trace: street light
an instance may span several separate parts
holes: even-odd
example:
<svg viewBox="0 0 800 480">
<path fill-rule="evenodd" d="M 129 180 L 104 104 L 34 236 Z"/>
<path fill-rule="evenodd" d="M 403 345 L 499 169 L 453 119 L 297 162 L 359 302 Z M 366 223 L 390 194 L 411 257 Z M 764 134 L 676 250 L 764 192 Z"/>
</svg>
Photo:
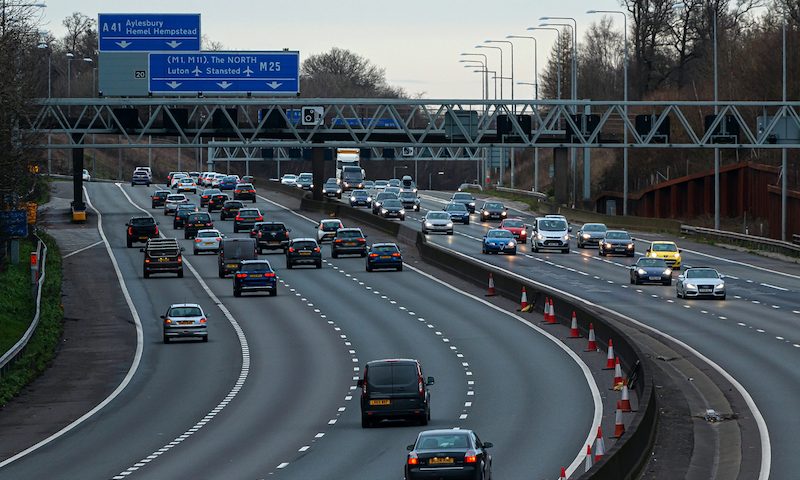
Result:
<svg viewBox="0 0 800 480">
<path fill-rule="evenodd" d="M 92 96 L 94 96 L 96 91 L 97 91 L 96 86 L 96 67 L 92 66 L 92 75 L 93 73 L 92 82 Z M 83 60 L 85 63 L 92 64 L 94 63 L 92 58 L 86 57 L 84 57 Z"/>
<path fill-rule="evenodd" d="M 429 189 L 427 190 L 432 190 L 432 177 L 433 173 L 431 172 L 429 172 Z M 446 173 L 443 171 L 439 171 L 438 170 L 437 175 L 443 175 Z"/>
<path fill-rule="evenodd" d="M 514 90 L 514 47 L 513 42 L 506 40 L 485 40 L 484 43 L 502 43 L 510 45 L 511 61 L 511 97 L 512 103 L 515 99 Z M 501 72 L 501 76 L 503 75 Z"/>
<path fill-rule="evenodd" d="M 577 25 L 576 18 L 570 17 L 543 16 L 538 19 L 545 22 L 552 20 L 568 20 L 573 22 L 572 25 L 566 24 L 546 23 L 539 26 L 558 25 L 568 26 L 572 28 L 573 36 L 573 42 L 572 75 L 573 79 L 572 82 L 573 100 L 577 100 Z M 575 112 L 573 113 L 577 113 L 577 105 L 574 106 Z"/>
<path fill-rule="evenodd" d="M 483 45 L 478 45 L 474 48 L 479 48 L 494 49 L 500 51 L 500 76 L 502 77 L 504 76 L 503 69 L 503 55 L 502 48 L 498 47 Z M 500 87 L 500 97 L 504 99 L 503 90 L 503 83 L 501 80 Z"/>
<path fill-rule="evenodd" d="M 67 97 L 71 97 L 71 62 L 74 58 L 74 54 L 70 52 L 69 51 L 66 55 L 68 66 L 68 93 Z"/>
<path fill-rule="evenodd" d="M 536 101 L 539 98 L 538 93 L 538 43 L 536 38 L 532 36 L 511 35 L 507 35 L 506 38 L 511 39 L 528 39 L 533 40 L 534 44 L 534 72 L 533 81 L 532 85 L 534 86 L 534 97 Z M 519 84 L 525 84 L 527 83 L 521 82 L 516 82 Z"/>
<path fill-rule="evenodd" d="M 488 58 L 486 54 L 478 53 L 470 53 L 464 52 L 459 55 L 464 56 L 478 56 L 483 57 L 484 64 L 484 68 L 488 68 Z M 485 95 L 488 100 L 488 73 L 484 75 L 484 82 L 486 94 Z"/>
<path fill-rule="evenodd" d="M 626 120 L 628 119 L 628 71 L 629 57 L 628 48 L 627 25 L 627 14 L 619 10 L 588 10 L 586 14 L 599 14 L 597 13 L 622 15 L 624 21 L 623 25 L 624 31 L 624 57 L 623 61 L 624 71 L 624 90 L 623 94 L 624 100 L 624 104 L 623 109 Z M 623 216 L 628 215 L 628 129 L 627 125 L 623 125 L 623 140 L 625 145 L 623 149 L 623 175 L 624 179 L 623 194 Z"/>
<path fill-rule="evenodd" d="M 560 51 L 560 30 L 555 28 L 545 27 L 529 27 L 525 30 L 531 31 L 538 30 L 547 30 L 556 32 L 556 38 L 557 50 Z M 561 100 L 561 63 L 559 58 L 557 73 L 557 98 Z"/>
<path fill-rule="evenodd" d="M 48 62 L 48 98 L 51 98 L 51 57 L 52 51 L 49 44 L 45 43 L 40 43 L 36 48 L 47 50 Z"/>
<path fill-rule="evenodd" d="M 471 59 L 461 59 L 458 63 L 464 63 L 466 67 L 474 67 L 476 63 L 481 66 L 484 70 L 488 67 L 484 62 L 478 59 L 473 60 Z M 488 75 L 485 74 L 481 76 L 481 81 L 482 95 L 483 99 L 488 99 Z"/>
</svg>

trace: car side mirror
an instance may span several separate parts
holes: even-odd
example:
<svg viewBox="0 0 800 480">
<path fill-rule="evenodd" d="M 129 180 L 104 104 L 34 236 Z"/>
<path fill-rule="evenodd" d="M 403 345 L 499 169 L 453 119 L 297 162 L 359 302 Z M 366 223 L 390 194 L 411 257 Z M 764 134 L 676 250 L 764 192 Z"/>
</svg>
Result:
<svg viewBox="0 0 800 480">
<path fill-rule="evenodd" d="M 363 388 L 364 382 L 364 380 L 362 379 L 358 379 L 357 382 L 357 388 Z"/>
<path fill-rule="evenodd" d="M 427 378 L 426 385 L 429 386 L 434 385 L 434 377 L 430 376 L 428 377 Z"/>
<path fill-rule="evenodd" d="M 166 319 L 166 316 L 164 315 L 160 315 L 161 320 L 162 319 Z"/>
<path fill-rule="evenodd" d="M 293 230 L 291 229 L 287 229 L 287 232 L 291 232 Z"/>
<path fill-rule="evenodd" d="M 184 247 L 180 247 L 180 251 L 182 252 L 186 250 L 185 249 Z"/>
<path fill-rule="evenodd" d="M 682 249 L 678 249 L 678 253 L 682 253 Z"/>
<path fill-rule="evenodd" d="M 125 223 L 126 228 L 128 226 L 130 226 L 129 223 Z"/>
<path fill-rule="evenodd" d="M 413 451 L 414 447 L 414 444 L 410 444 L 412 445 L 407 445 L 406 447 L 407 451 Z"/>
<path fill-rule="evenodd" d="M 649 249 L 647 249 L 645 253 L 648 254 L 650 254 L 651 250 Z"/>
<path fill-rule="evenodd" d="M 629 267 L 630 270 L 634 270 L 636 269 L 636 265 L 633 265 Z"/>
<path fill-rule="evenodd" d="M 139 252 L 140 251 L 142 253 L 144 253 L 145 249 L 144 248 L 140 248 Z"/>
<path fill-rule="evenodd" d="M 684 278 L 684 275 L 679 275 L 678 278 L 678 280 L 684 280 L 685 276 Z"/>
<path fill-rule="evenodd" d="M 568 232 L 569 232 L 571 233 L 573 229 L 570 225 L 568 228 Z"/>
<path fill-rule="evenodd" d="M 483 442 L 482 447 L 482 448 L 486 449 L 487 448 L 491 448 L 493 447 L 493 443 L 489 442 Z"/>
<path fill-rule="evenodd" d="M 159 223 L 157 220 L 156 225 L 160 225 L 160 221 Z"/>
</svg>

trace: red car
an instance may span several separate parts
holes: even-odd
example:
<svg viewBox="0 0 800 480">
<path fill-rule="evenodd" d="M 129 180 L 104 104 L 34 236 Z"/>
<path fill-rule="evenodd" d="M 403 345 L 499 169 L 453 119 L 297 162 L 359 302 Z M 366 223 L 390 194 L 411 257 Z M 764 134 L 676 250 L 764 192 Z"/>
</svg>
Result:
<svg viewBox="0 0 800 480">
<path fill-rule="evenodd" d="M 517 239 L 521 242 L 526 242 L 527 238 L 527 226 L 522 219 L 516 218 L 508 218 L 501 221 L 499 228 L 510 231 L 514 236 Z"/>
</svg>

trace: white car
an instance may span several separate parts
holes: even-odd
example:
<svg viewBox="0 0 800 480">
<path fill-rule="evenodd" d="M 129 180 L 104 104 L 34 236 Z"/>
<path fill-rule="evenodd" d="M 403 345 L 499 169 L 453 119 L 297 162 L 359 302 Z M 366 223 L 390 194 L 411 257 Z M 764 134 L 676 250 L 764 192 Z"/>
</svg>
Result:
<svg viewBox="0 0 800 480">
<path fill-rule="evenodd" d="M 143 171 L 147 173 L 148 177 L 152 180 L 152 171 L 150 167 L 148 166 L 139 166 L 135 167 L 134 172 L 139 171 Z"/>
<path fill-rule="evenodd" d="M 433 232 L 443 232 L 449 235 L 453 235 L 453 222 L 449 213 L 445 211 L 430 211 L 421 219 L 422 227 L 421 229 L 423 234 L 427 234 Z"/>
<path fill-rule="evenodd" d="M 340 219 L 324 219 L 319 222 L 317 230 L 317 239 L 320 244 L 326 240 L 332 240 L 335 236 L 338 229 L 344 228 L 344 227 Z"/>
<path fill-rule="evenodd" d="M 172 194 L 168 195 L 165 201 L 165 205 L 164 210 L 165 215 L 175 214 L 176 211 L 179 204 L 188 203 L 188 199 L 185 195 L 181 193 L 182 194 Z"/>
<path fill-rule="evenodd" d="M 191 192 L 196 195 L 197 191 L 197 187 L 195 181 L 190 177 L 185 177 L 187 178 L 182 178 L 177 182 L 176 187 L 177 192 Z"/>
<path fill-rule="evenodd" d="M 207 316 L 203 311 L 201 306 L 197 304 L 173 304 L 169 308 L 166 314 L 161 316 L 163 323 L 163 339 L 164 343 L 168 343 L 174 338 L 199 338 L 204 342 L 208 342 Z"/>
<path fill-rule="evenodd" d="M 290 174 L 286 174 L 281 177 L 281 184 L 286 185 L 294 186 L 296 182 L 297 176 L 298 175 Z"/>
<path fill-rule="evenodd" d="M 221 242 L 224 236 L 219 230 L 213 229 L 204 229 L 198 231 L 193 244 L 193 252 L 195 256 L 202 252 L 210 252 L 219 253 Z"/>
<path fill-rule="evenodd" d="M 91 176 L 89 173 L 87 169 L 83 169 L 82 176 L 82 180 L 85 182 L 91 182 Z"/>
<path fill-rule="evenodd" d="M 211 178 L 211 185 L 209 185 L 213 188 L 218 188 L 221 181 L 226 175 L 217 173 Z"/>
<path fill-rule="evenodd" d="M 172 177 L 171 183 L 170 186 L 171 189 L 175 189 L 181 179 L 188 178 L 188 174 L 184 173 L 175 173 Z"/>
</svg>

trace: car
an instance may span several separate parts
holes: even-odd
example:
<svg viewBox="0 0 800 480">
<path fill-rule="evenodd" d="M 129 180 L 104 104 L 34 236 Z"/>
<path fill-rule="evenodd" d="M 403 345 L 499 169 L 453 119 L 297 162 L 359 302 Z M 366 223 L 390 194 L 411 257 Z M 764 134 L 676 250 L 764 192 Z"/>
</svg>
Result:
<svg viewBox="0 0 800 480">
<path fill-rule="evenodd" d="M 267 291 L 270 296 L 277 296 L 277 277 L 270 264 L 267 260 L 244 260 L 240 262 L 239 268 L 234 274 L 233 295 L 239 298 L 244 292 L 261 291 Z"/>
<path fill-rule="evenodd" d="M 645 283 L 660 283 L 666 286 L 672 286 L 672 270 L 663 259 L 658 258 L 640 257 L 635 264 L 629 267 L 630 273 L 630 283 L 637 285 Z"/>
<path fill-rule="evenodd" d="M 227 194 L 219 192 L 221 193 L 217 193 L 211 194 L 208 200 L 207 207 L 209 213 L 210 213 L 216 210 L 222 210 L 225 203 L 230 200 Z"/>
<path fill-rule="evenodd" d="M 296 178 L 295 185 L 299 188 L 306 190 L 310 190 L 314 188 L 313 181 L 313 175 L 310 173 L 302 173 Z"/>
<path fill-rule="evenodd" d="M 601 256 L 605 256 L 617 253 L 632 257 L 635 255 L 635 245 L 633 240 L 627 231 L 621 230 L 607 230 L 603 239 L 600 241 L 598 253 Z"/>
<path fill-rule="evenodd" d="M 281 222 L 260 222 L 255 224 L 251 232 L 251 236 L 256 239 L 258 252 L 262 253 L 264 249 L 271 250 L 276 249 L 285 250 L 288 246 L 290 238 L 289 234 L 292 230 L 287 228 L 285 224 Z"/>
<path fill-rule="evenodd" d="M 701 297 L 716 298 L 722 300 L 726 300 L 726 292 L 725 283 L 722 276 L 717 270 L 707 267 L 692 267 L 686 269 L 683 274 L 679 275 L 676 284 L 676 294 L 678 298 L 696 298 Z"/>
<path fill-rule="evenodd" d="M 285 251 L 286 259 L 286 268 L 290 269 L 298 265 L 313 265 L 318 269 L 322 267 L 322 260 L 321 249 L 317 241 L 312 238 L 297 238 L 289 241 Z"/>
<path fill-rule="evenodd" d="M 170 171 L 167 176 L 166 183 L 167 186 L 171 186 L 172 185 L 173 177 L 176 174 L 182 173 L 183 172 L 174 171 Z"/>
<path fill-rule="evenodd" d="M 317 226 L 317 241 L 321 243 L 327 240 L 332 240 L 335 236 L 337 230 L 344 227 L 340 219 L 325 219 L 321 220 Z"/>
<path fill-rule="evenodd" d="M 322 191 L 323 195 L 327 197 L 333 197 L 341 199 L 342 195 L 342 189 L 341 187 L 334 178 L 332 182 L 330 179 L 323 184 Z"/>
<path fill-rule="evenodd" d="M 207 207 L 211 197 L 215 194 L 221 194 L 222 192 L 218 189 L 204 189 L 200 195 L 200 204 L 201 208 Z"/>
<path fill-rule="evenodd" d="M 256 190 L 252 184 L 248 183 L 240 183 L 234 188 L 233 195 L 234 200 L 250 200 L 254 203 L 256 203 Z"/>
<path fill-rule="evenodd" d="M 181 178 L 177 183 L 175 187 L 177 192 L 181 193 L 182 192 L 190 192 L 196 195 L 197 191 L 197 186 L 194 180 L 190 176 L 185 178 Z"/>
<path fill-rule="evenodd" d="M 398 271 L 403 271 L 403 262 L 402 255 L 398 247 L 395 243 L 374 243 L 369 249 L 366 259 L 366 271 L 370 272 L 376 269 L 395 269 Z"/>
<path fill-rule="evenodd" d="M 167 215 L 173 214 L 174 215 L 177 209 L 178 205 L 184 204 L 189 202 L 188 198 L 183 194 L 170 194 L 165 198 L 164 210 L 164 214 Z"/>
<path fill-rule="evenodd" d="M 365 180 L 364 183 L 363 189 L 366 190 L 370 190 L 374 188 L 375 186 L 375 182 L 371 180 Z"/>
<path fill-rule="evenodd" d="M 566 221 L 560 218 L 537 217 L 532 225 L 533 233 L 532 231 L 531 243 L 533 252 L 538 252 L 543 249 L 556 249 L 561 251 L 561 253 L 568 254 L 570 250 L 569 243 L 569 228 Z"/>
<path fill-rule="evenodd" d="M 242 176 L 240 180 L 240 184 L 244 183 L 245 184 L 252 184 L 254 181 L 254 176 L 250 175 L 244 175 L 246 176 Z"/>
<path fill-rule="evenodd" d="M 480 217 L 481 221 L 485 221 L 493 219 L 501 220 L 507 218 L 507 209 L 502 202 L 485 202 L 484 203 L 480 211 Z"/>
<path fill-rule="evenodd" d="M 470 213 L 475 213 L 476 201 L 473 195 L 469 193 L 465 192 L 457 192 L 452 195 L 450 202 L 453 203 L 460 203 L 466 206 Z"/>
<path fill-rule="evenodd" d="M 394 194 L 399 197 L 400 191 L 401 193 L 401 188 L 398 186 L 391 186 L 391 185 L 384 188 L 383 192 L 387 193 L 391 193 Z"/>
<path fill-rule="evenodd" d="M 397 198 L 401 201 L 405 209 L 411 209 L 414 211 L 420 211 L 420 200 L 417 194 L 415 189 L 415 191 L 401 191 Z"/>
<path fill-rule="evenodd" d="M 165 190 L 157 190 L 151 194 L 151 208 L 160 208 L 164 207 L 166 200 L 167 196 L 171 194 L 170 190 Z"/>
<path fill-rule="evenodd" d="M 284 185 L 287 185 L 294 186 L 296 182 L 297 176 L 298 175 L 290 174 L 286 174 L 281 177 L 280 183 Z"/>
<path fill-rule="evenodd" d="M 602 223 L 585 223 L 578 231 L 576 235 L 578 249 L 582 249 L 590 245 L 599 245 L 604 238 L 608 230 L 606 225 Z"/>
<path fill-rule="evenodd" d="M 520 243 L 526 243 L 528 234 L 527 231 L 528 225 L 520 218 L 507 218 L 502 220 L 498 228 L 510 231 L 514 236 Z"/>
<path fill-rule="evenodd" d="M 158 238 L 159 236 L 158 222 L 152 216 L 139 215 L 130 218 L 128 222 L 124 225 L 127 227 L 126 236 L 126 240 L 127 248 L 132 247 L 132 244 L 138 242 L 146 242 L 151 238 Z"/>
<path fill-rule="evenodd" d="M 411 192 L 416 194 L 418 190 L 415 183 L 410 175 L 406 175 L 402 177 L 401 182 L 400 189 L 401 187 L 401 192 Z"/>
<path fill-rule="evenodd" d="M 133 172 L 131 179 L 131 186 L 140 185 L 145 185 L 149 187 L 151 183 L 151 177 L 146 171 L 140 170 Z"/>
<path fill-rule="evenodd" d="M 377 215 L 380 211 L 380 209 L 384 201 L 388 199 L 396 199 L 398 198 L 397 194 L 388 192 L 382 191 L 375 196 L 372 203 L 372 213 Z"/>
<path fill-rule="evenodd" d="M 151 181 L 152 179 L 152 171 L 151 167 L 147 166 L 137 166 L 134 168 L 134 172 L 138 171 L 142 171 L 146 172 L 149 177 L 150 175 Z"/>
<path fill-rule="evenodd" d="M 367 236 L 363 234 L 360 228 L 339 228 L 336 233 L 332 241 L 331 250 L 331 254 L 333 258 L 337 258 L 342 254 L 357 254 L 364 258 L 367 254 L 367 245 L 366 240 Z"/>
<path fill-rule="evenodd" d="M 349 202 L 351 207 L 362 206 L 370 207 L 372 202 L 372 198 L 366 190 L 363 189 L 351 190 Z"/>
<path fill-rule="evenodd" d="M 487 451 L 494 445 L 490 442 L 482 442 L 472 430 L 460 428 L 431 430 L 420 432 L 414 444 L 406 446 L 408 451 L 404 468 L 404 480 L 433 479 L 455 479 L 482 480 L 492 478 L 492 455 Z"/>
<path fill-rule="evenodd" d="M 199 179 L 200 175 L 200 172 L 194 171 L 190 171 L 189 173 L 189 177 L 193 179 L 195 182 L 196 184 Z"/>
<path fill-rule="evenodd" d="M 483 189 L 481 185 L 476 183 L 461 183 L 457 189 L 458 192 L 461 192 L 470 190 L 483 191 Z"/>
<path fill-rule="evenodd" d="M 238 175 L 226 175 L 220 180 L 218 188 L 223 191 L 228 190 L 235 190 L 236 185 L 239 183 L 239 179 Z"/>
<path fill-rule="evenodd" d="M 210 214 L 205 212 L 196 212 L 194 213 L 190 213 L 187 217 L 184 224 L 184 239 L 193 239 L 197 234 L 197 232 L 203 229 L 212 229 L 214 225 Z"/>
<path fill-rule="evenodd" d="M 189 303 L 183 303 L 179 304 L 172 304 L 164 315 L 159 316 L 162 320 L 163 343 L 169 343 L 172 339 L 179 338 L 199 338 L 204 342 L 208 341 L 207 316 L 199 304 Z"/>
<path fill-rule="evenodd" d="M 190 213 L 194 213 L 199 211 L 198 207 L 192 203 L 185 203 L 178 206 L 175 213 L 173 220 L 173 228 L 176 229 L 183 228 L 187 219 Z"/>
<path fill-rule="evenodd" d="M 234 218 L 242 208 L 245 208 L 243 202 L 239 200 L 226 200 L 222 205 L 220 213 L 220 219 L 225 220 L 229 218 Z"/>
<path fill-rule="evenodd" d="M 218 274 L 219 278 L 223 278 L 228 275 L 235 272 L 239 269 L 240 262 L 246 260 L 253 260 L 257 259 L 256 241 L 251 238 L 223 238 L 221 242 L 218 258 Z"/>
<path fill-rule="evenodd" d="M 85 182 L 91 182 L 91 176 L 88 170 L 87 169 L 83 169 L 82 172 L 82 180 Z"/>
<path fill-rule="evenodd" d="M 463 203 L 451 202 L 446 205 L 444 209 L 450 216 L 453 221 L 454 222 L 458 221 L 466 225 L 470 225 L 470 213 L 467 207 Z"/>
<path fill-rule="evenodd" d="M 389 187 L 393 187 L 400 188 L 402 184 L 400 179 L 394 178 L 387 181 L 387 188 Z"/>
<path fill-rule="evenodd" d="M 383 203 L 380 209 L 379 214 L 382 218 L 398 218 L 402 221 L 406 220 L 405 219 L 405 210 L 402 203 L 399 199 L 386 199 Z"/>
<path fill-rule="evenodd" d="M 375 182 L 374 180 L 373 188 L 379 192 L 384 190 L 388 185 L 389 182 L 386 180 L 376 180 Z"/>
<path fill-rule="evenodd" d="M 143 260 L 143 276 L 146 280 L 153 273 L 176 273 L 179 279 L 184 277 L 182 255 L 183 249 L 175 238 L 152 238 L 148 239 L 144 247 L 139 250 L 144 253 Z"/>
<path fill-rule="evenodd" d="M 205 186 L 203 187 L 210 185 L 209 176 L 214 174 L 216 172 L 202 172 L 198 178 L 198 182 L 197 180 L 198 185 Z"/>
<path fill-rule="evenodd" d="M 453 235 L 454 229 L 453 222 L 448 212 L 442 211 L 428 211 L 421 221 L 422 225 L 421 230 L 424 235 L 433 232 L 443 232 L 449 235 Z"/>
<path fill-rule="evenodd" d="M 177 172 L 172 175 L 171 180 L 169 185 L 171 189 L 176 189 L 181 179 L 188 178 L 188 173 L 182 172 Z"/>
<path fill-rule="evenodd" d="M 194 239 L 193 246 L 193 254 L 197 255 L 203 252 L 210 252 L 219 253 L 221 242 L 224 236 L 219 230 L 213 229 L 204 229 L 198 231 Z"/>
<path fill-rule="evenodd" d="M 516 255 L 517 251 L 517 244 L 513 235 L 510 231 L 503 229 L 490 229 L 483 238 L 482 253 L 486 254 L 491 253 L 507 253 L 511 255 Z"/>
<path fill-rule="evenodd" d="M 263 222 L 263 216 L 258 208 L 241 208 L 234 219 L 234 224 L 233 229 L 235 234 L 241 230 L 250 230 L 258 222 Z"/>
<path fill-rule="evenodd" d="M 673 241 L 653 241 L 650 246 L 646 251 L 645 256 L 653 258 L 663 258 L 670 267 L 677 270 L 681 269 L 681 251 Z"/>
<path fill-rule="evenodd" d="M 224 178 L 226 175 L 218 173 L 216 173 L 211 177 L 210 181 L 211 180 L 210 186 L 213 188 L 219 188 L 220 183 Z"/>
<path fill-rule="evenodd" d="M 357 388 L 361 389 L 360 403 L 362 428 L 368 428 L 385 419 L 401 419 L 414 421 L 426 426 L 430 419 L 430 392 L 428 387 L 434 384 L 434 377 L 425 378 L 420 362 L 415 359 L 383 359 L 367 362 L 363 369 L 363 377 L 357 380 Z"/>
</svg>

